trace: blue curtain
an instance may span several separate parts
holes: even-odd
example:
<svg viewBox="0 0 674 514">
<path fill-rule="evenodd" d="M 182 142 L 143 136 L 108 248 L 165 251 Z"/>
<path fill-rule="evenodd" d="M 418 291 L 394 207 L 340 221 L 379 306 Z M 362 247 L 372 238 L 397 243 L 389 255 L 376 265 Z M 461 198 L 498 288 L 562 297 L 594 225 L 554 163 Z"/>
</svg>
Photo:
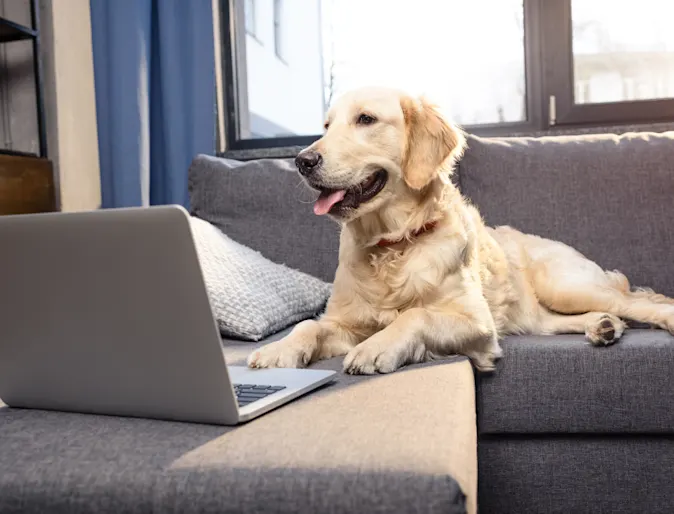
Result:
<svg viewBox="0 0 674 514">
<path fill-rule="evenodd" d="M 102 193 L 102 208 L 176 203 L 188 207 L 187 171 L 192 158 L 199 153 L 213 154 L 215 150 L 215 87 L 212 0 L 90 0 Z"/>
</svg>

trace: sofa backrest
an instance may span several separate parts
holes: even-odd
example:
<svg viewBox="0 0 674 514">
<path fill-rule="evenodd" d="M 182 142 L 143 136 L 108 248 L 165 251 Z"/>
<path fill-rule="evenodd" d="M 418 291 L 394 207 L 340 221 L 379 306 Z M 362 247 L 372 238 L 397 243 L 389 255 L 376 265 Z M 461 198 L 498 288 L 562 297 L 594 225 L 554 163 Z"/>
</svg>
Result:
<svg viewBox="0 0 674 514">
<path fill-rule="evenodd" d="M 607 269 L 618 269 L 627 275 L 633 285 L 649 287 L 674 297 L 674 131 L 661 133 L 631 133 L 620 135 L 557 136 L 534 138 L 482 138 L 469 135 L 468 148 L 458 167 L 455 179 L 465 196 L 477 205 L 489 226 L 508 224 L 523 231 L 558 240 L 571 245 Z M 302 183 L 290 159 L 267 159 L 245 162 L 200 155 L 194 159 L 189 172 L 190 201 L 192 213 L 214 224 L 235 240 L 259 251 L 268 258 L 331 282 L 337 265 L 339 228 L 333 221 L 313 214 L 312 203 L 315 197 Z"/>
<path fill-rule="evenodd" d="M 268 159 L 244 162 L 202 155 L 198 155 L 192 162 L 189 172 L 190 209 L 192 214 L 213 224 L 234 240 L 258 251 L 270 260 L 310 274 L 329 282 L 333 281 L 337 263 L 339 239 L 339 227 L 335 222 L 323 216 L 316 216 L 311 208 L 317 194 L 309 191 L 302 181 L 290 159 Z"/>
<path fill-rule="evenodd" d="M 520 230 L 567 243 L 607 269 L 617 269 L 626 274 L 634 286 L 652 287 L 661 293 L 674 296 L 674 132 L 658 133 L 629 133 L 621 135 L 596 135 L 529 138 L 481 138 L 470 135 L 467 150 L 458 168 L 458 181 L 463 194 L 478 207 L 488 225 L 510 225 Z"/>
</svg>

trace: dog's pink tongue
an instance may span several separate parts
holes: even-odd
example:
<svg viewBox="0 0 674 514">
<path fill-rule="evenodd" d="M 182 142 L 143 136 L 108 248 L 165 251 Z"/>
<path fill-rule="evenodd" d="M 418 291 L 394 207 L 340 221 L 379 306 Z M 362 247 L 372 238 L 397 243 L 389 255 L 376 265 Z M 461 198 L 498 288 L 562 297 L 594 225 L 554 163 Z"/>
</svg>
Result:
<svg viewBox="0 0 674 514">
<path fill-rule="evenodd" d="M 318 215 L 323 215 L 327 214 L 334 205 L 339 202 L 344 198 L 346 191 L 344 190 L 340 190 L 327 194 L 321 194 L 315 203 L 314 208 L 314 213 Z"/>
</svg>

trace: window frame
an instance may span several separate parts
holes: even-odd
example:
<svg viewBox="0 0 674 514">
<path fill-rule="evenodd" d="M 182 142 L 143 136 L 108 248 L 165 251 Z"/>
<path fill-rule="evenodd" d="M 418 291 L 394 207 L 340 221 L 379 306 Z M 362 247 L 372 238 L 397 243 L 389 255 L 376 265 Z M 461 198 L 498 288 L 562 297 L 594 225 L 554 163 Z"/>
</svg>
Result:
<svg viewBox="0 0 674 514">
<path fill-rule="evenodd" d="M 541 28 L 546 35 L 542 51 L 546 57 L 544 75 L 545 88 L 548 101 L 545 107 L 549 127 L 558 126 L 578 127 L 583 126 L 599 126 L 617 124 L 655 123 L 674 120 L 674 98 L 668 99 L 636 100 L 616 102 L 575 104 L 575 92 L 572 17 L 572 0 L 555 0 L 546 2 Z"/>
<path fill-rule="evenodd" d="M 623 102 L 584 104 L 574 104 L 574 91 L 571 0 L 523 0 L 525 85 L 527 119 L 523 121 L 476 125 L 462 125 L 463 130 L 479 136 L 505 136 L 517 134 L 552 133 L 559 129 L 566 129 L 674 121 L 674 99 L 642 100 Z M 245 136 L 250 134 L 248 115 L 241 117 L 239 113 L 248 113 L 246 64 L 246 49 L 244 0 L 220 0 L 220 11 L 223 84 L 222 95 L 226 147 L 219 152 L 242 151 L 294 149 L 307 146 L 320 138 L 322 134 L 254 139 Z"/>
</svg>

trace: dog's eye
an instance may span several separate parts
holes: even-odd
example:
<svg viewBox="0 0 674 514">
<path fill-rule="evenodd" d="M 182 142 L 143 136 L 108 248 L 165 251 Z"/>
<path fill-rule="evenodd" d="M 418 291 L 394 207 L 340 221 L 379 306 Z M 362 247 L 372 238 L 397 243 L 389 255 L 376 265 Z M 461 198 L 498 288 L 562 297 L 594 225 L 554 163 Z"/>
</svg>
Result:
<svg viewBox="0 0 674 514">
<path fill-rule="evenodd" d="M 357 123 L 360 125 L 370 125 L 376 122 L 375 118 L 369 115 L 365 114 L 361 114 L 357 119 Z"/>
<path fill-rule="evenodd" d="M 329 122 L 325 122 L 323 127 L 325 127 L 323 128 L 327 131 L 329 127 L 330 123 L 329 125 Z"/>
</svg>

